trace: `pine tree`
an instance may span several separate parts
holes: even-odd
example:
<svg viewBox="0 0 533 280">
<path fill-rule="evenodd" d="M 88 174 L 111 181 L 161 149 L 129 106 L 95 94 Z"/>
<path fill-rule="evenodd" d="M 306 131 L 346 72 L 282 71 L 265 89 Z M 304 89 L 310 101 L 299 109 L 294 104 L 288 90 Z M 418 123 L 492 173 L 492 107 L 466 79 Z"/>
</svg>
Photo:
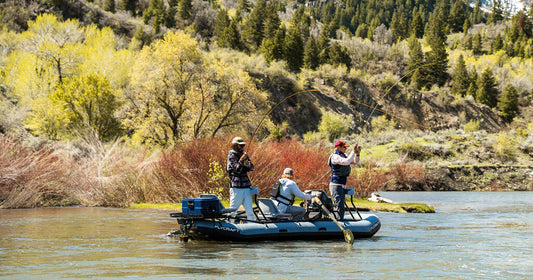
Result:
<svg viewBox="0 0 533 280">
<path fill-rule="evenodd" d="M 473 99 L 477 99 L 476 97 L 478 88 L 477 84 L 478 80 L 478 76 L 477 72 L 475 68 L 473 68 L 469 76 L 470 84 L 466 93 L 466 94 L 471 96 L 475 98 Z"/>
<path fill-rule="evenodd" d="M 505 88 L 503 93 L 498 103 L 498 106 L 503 116 L 506 120 L 510 121 L 519 114 L 518 99 L 518 93 L 516 89 L 509 83 Z"/>
<path fill-rule="evenodd" d="M 191 19 L 192 1 L 193 0 L 179 0 L 178 7 L 178 17 L 184 20 L 188 20 Z"/>
<path fill-rule="evenodd" d="M 120 5 L 120 9 L 126 11 L 130 12 L 133 15 L 131 16 L 136 16 L 137 14 L 137 8 L 139 0 L 122 0 Z"/>
<path fill-rule="evenodd" d="M 482 73 L 479 80 L 479 87 L 476 94 L 476 100 L 480 103 L 488 106 L 491 108 L 497 107 L 498 95 L 498 91 L 496 87 L 496 83 L 491 68 L 486 68 Z"/>
<path fill-rule="evenodd" d="M 242 50 L 242 44 L 240 34 L 237 28 L 236 20 L 232 20 L 229 25 L 229 26 L 225 28 L 223 34 L 221 38 L 219 38 L 218 43 L 220 47 L 226 47 L 231 48 L 237 50 Z"/>
<path fill-rule="evenodd" d="M 319 56 L 319 51 L 317 43 L 315 39 L 311 36 L 307 41 L 305 46 L 304 53 L 304 67 L 310 69 L 314 70 L 320 65 Z"/>
<path fill-rule="evenodd" d="M 427 66 L 428 64 L 429 83 L 434 84 L 443 85 L 448 79 L 448 75 L 447 71 L 448 65 L 448 55 L 446 51 L 446 37 L 444 30 L 445 24 L 439 15 L 443 12 L 435 12 L 430 18 L 428 31 L 426 40 L 431 47 L 431 50 L 427 53 L 426 58 Z"/>
<path fill-rule="evenodd" d="M 491 46 L 492 50 L 493 54 L 494 53 L 502 49 L 503 47 L 503 40 L 500 33 L 498 33 L 494 41 Z"/>
<path fill-rule="evenodd" d="M 115 13 L 116 11 L 115 0 L 105 0 L 103 4 L 103 9 L 106 11 L 110 11 L 108 12 Z"/>
<path fill-rule="evenodd" d="M 287 63 L 289 69 L 294 72 L 299 72 L 303 64 L 303 58 L 304 54 L 303 51 L 304 47 L 302 37 L 300 31 L 297 27 L 293 26 L 290 29 L 287 35 L 285 43 L 285 59 Z"/>
<path fill-rule="evenodd" d="M 241 21 L 244 16 L 244 14 L 248 13 L 251 9 L 251 5 L 252 6 L 248 0 L 238 0 L 236 14 L 236 19 L 237 21 Z"/>
<path fill-rule="evenodd" d="M 272 49 L 273 58 L 277 60 L 281 60 L 284 59 L 285 53 L 285 44 L 286 30 L 284 26 L 281 26 L 277 31 L 275 35 L 274 42 Z"/>
<path fill-rule="evenodd" d="M 345 47 L 340 44 L 341 43 L 335 42 L 334 42 L 331 47 L 329 51 L 329 63 L 333 65 L 336 65 L 343 64 L 347 66 L 347 68 L 350 68 L 351 63 L 351 59 Z"/>
<path fill-rule="evenodd" d="M 243 27 L 242 34 L 242 39 L 245 44 L 250 51 L 254 51 L 260 46 L 264 36 L 265 19 L 266 9 L 266 4 L 265 0 L 258 0 L 257 4 L 250 13 Z"/>
<path fill-rule="evenodd" d="M 221 38 L 224 34 L 224 30 L 230 25 L 230 19 L 228 15 L 227 10 L 223 9 L 219 9 L 215 20 L 213 30 L 214 28 L 214 34 L 217 38 Z"/>
<path fill-rule="evenodd" d="M 413 33 L 408 41 L 408 52 L 409 58 L 407 62 L 406 69 L 406 76 L 412 79 L 412 77 L 417 69 L 420 75 L 420 69 L 423 68 L 424 60 L 424 56 L 421 45 L 414 33 Z"/>
<path fill-rule="evenodd" d="M 465 5 L 462 1 L 458 0 L 460 1 L 455 1 L 450 12 L 450 16 L 449 21 L 450 27 L 453 32 L 458 32 L 463 30 L 463 26 L 465 22 L 466 18 L 466 9 Z"/>
<path fill-rule="evenodd" d="M 479 32 L 475 34 L 472 39 L 472 50 L 475 55 L 480 55 L 482 52 L 482 40 L 481 35 Z"/>
<path fill-rule="evenodd" d="M 410 31 L 410 35 L 414 34 L 416 37 L 417 38 L 422 38 L 424 34 L 424 23 L 422 17 L 421 12 L 413 12 L 413 19 L 411 23 Z"/>
<path fill-rule="evenodd" d="M 491 24 L 491 23 L 495 24 L 503 20 L 504 19 L 503 15 L 503 11 L 501 5 L 501 1 L 499 0 L 495 0 L 491 2 L 493 3 L 490 15 L 487 23 Z"/>
<path fill-rule="evenodd" d="M 467 92 L 470 82 L 464 59 L 462 54 L 461 54 L 458 59 L 457 63 L 454 69 L 453 76 L 453 84 L 451 90 L 452 93 L 456 95 L 465 96 Z"/>
</svg>

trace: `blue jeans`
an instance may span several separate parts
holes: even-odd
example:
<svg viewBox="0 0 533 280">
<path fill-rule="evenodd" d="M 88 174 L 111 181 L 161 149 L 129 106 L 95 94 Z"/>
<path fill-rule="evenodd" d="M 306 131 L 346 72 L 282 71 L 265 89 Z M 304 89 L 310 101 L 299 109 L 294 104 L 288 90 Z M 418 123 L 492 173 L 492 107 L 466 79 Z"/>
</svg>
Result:
<svg viewBox="0 0 533 280">
<path fill-rule="evenodd" d="M 329 187 L 330 193 L 333 199 L 334 205 L 334 211 L 337 212 L 336 218 L 340 219 L 344 219 L 345 207 L 345 193 L 346 193 L 343 185 L 338 184 L 334 183 L 330 183 Z"/>
</svg>

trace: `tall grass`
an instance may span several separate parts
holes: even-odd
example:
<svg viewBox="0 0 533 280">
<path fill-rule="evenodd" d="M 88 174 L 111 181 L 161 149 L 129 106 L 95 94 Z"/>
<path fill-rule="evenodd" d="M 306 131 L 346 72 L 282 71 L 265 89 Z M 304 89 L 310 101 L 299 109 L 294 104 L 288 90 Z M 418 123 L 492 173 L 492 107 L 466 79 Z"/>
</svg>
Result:
<svg viewBox="0 0 533 280">
<path fill-rule="evenodd" d="M 7 137 L 0 137 L 0 208 L 23 208 L 78 204 L 79 202 L 73 192 L 73 180 L 72 162 L 58 154 L 52 149 L 45 145 L 34 149 L 24 147 L 22 143 L 15 139 Z"/>
<path fill-rule="evenodd" d="M 212 193 L 227 199 L 229 195 L 229 181 L 226 169 L 226 162 L 232 136 L 228 136 L 212 139 L 200 139 L 179 144 L 171 149 L 156 151 L 130 147 L 118 141 L 106 144 L 92 141 L 85 141 L 80 149 L 84 152 L 74 152 L 72 146 L 64 145 L 43 145 L 32 149 L 11 138 L 0 136 L 0 208 L 14 208 L 71 205 L 117 207 L 126 207 L 135 203 L 151 203 L 180 202 L 183 198 L 196 197 L 203 193 Z M 327 160 L 332 148 L 317 144 L 313 145 L 294 140 L 285 140 L 281 142 L 265 141 L 248 145 L 246 149 L 256 169 L 249 173 L 253 186 L 258 187 L 261 197 L 267 197 L 274 182 L 281 177 L 283 170 L 289 166 L 295 173 L 295 180 L 302 190 L 328 190 L 330 171 Z M 391 180 L 391 176 L 398 176 L 397 182 L 412 181 L 408 175 L 414 172 L 391 172 L 379 167 L 374 163 L 365 163 L 365 168 L 355 168 L 348 180 L 348 187 L 355 188 L 360 196 L 366 196 Z"/>
</svg>

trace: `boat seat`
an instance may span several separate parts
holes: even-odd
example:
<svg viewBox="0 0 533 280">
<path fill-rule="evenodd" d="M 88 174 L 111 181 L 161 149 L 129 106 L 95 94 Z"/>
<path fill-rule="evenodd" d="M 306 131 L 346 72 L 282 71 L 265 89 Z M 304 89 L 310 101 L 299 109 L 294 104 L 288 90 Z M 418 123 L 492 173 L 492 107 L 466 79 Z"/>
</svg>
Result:
<svg viewBox="0 0 533 280">
<path fill-rule="evenodd" d="M 257 201 L 257 205 L 265 216 L 265 218 L 270 219 L 287 219 L 292 218 L 292 215 L 287 213 L 281 213 L 277 207 L 271 199 L 265 198 L 258 198 Z"/>
</svg>

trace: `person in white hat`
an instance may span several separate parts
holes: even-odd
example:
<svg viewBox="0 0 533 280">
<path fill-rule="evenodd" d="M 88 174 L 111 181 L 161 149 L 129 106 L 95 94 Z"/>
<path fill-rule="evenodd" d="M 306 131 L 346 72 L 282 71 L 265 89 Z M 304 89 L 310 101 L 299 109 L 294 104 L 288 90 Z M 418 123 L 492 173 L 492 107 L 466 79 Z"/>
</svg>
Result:
<svg viewBox="0 0 533 280">
<path fill-rule="evenodd" d="M 306 200 L 311 200 L 313 196 L 302 192 L 294 181 L 294 171 L 290 168 L 286 168 L 283 172 L 282 177 L 278 181 L 273 187 L 271 194 L 271 199 L 278 208 L 281 213 L 288 213 L 292 215 L 294 220 L 301 220 L 306 212 L 305 208 L 297 206 L 293 206 L 294 198 L 297 197 Z M 274 190 L 274 188 L 278 188 L 278 191 Z"/>
<path fill-rule="evenodd" d="M 251 191 L 252 185 L 247 173 L 254 170 L 254 166 L 246 152 L 244 150 L 246 143 L 241 137 L 234 137 L 232 141 L 232 148 L 229 152 L 227 160 L 227 171 L 229 172 L 230 184 L 230 208 L 237 208 L 243 205 L 246 211 L 247 219 L 250 220 L 255 220 L 253 209 L 253 201 Z"/>
</svg>

